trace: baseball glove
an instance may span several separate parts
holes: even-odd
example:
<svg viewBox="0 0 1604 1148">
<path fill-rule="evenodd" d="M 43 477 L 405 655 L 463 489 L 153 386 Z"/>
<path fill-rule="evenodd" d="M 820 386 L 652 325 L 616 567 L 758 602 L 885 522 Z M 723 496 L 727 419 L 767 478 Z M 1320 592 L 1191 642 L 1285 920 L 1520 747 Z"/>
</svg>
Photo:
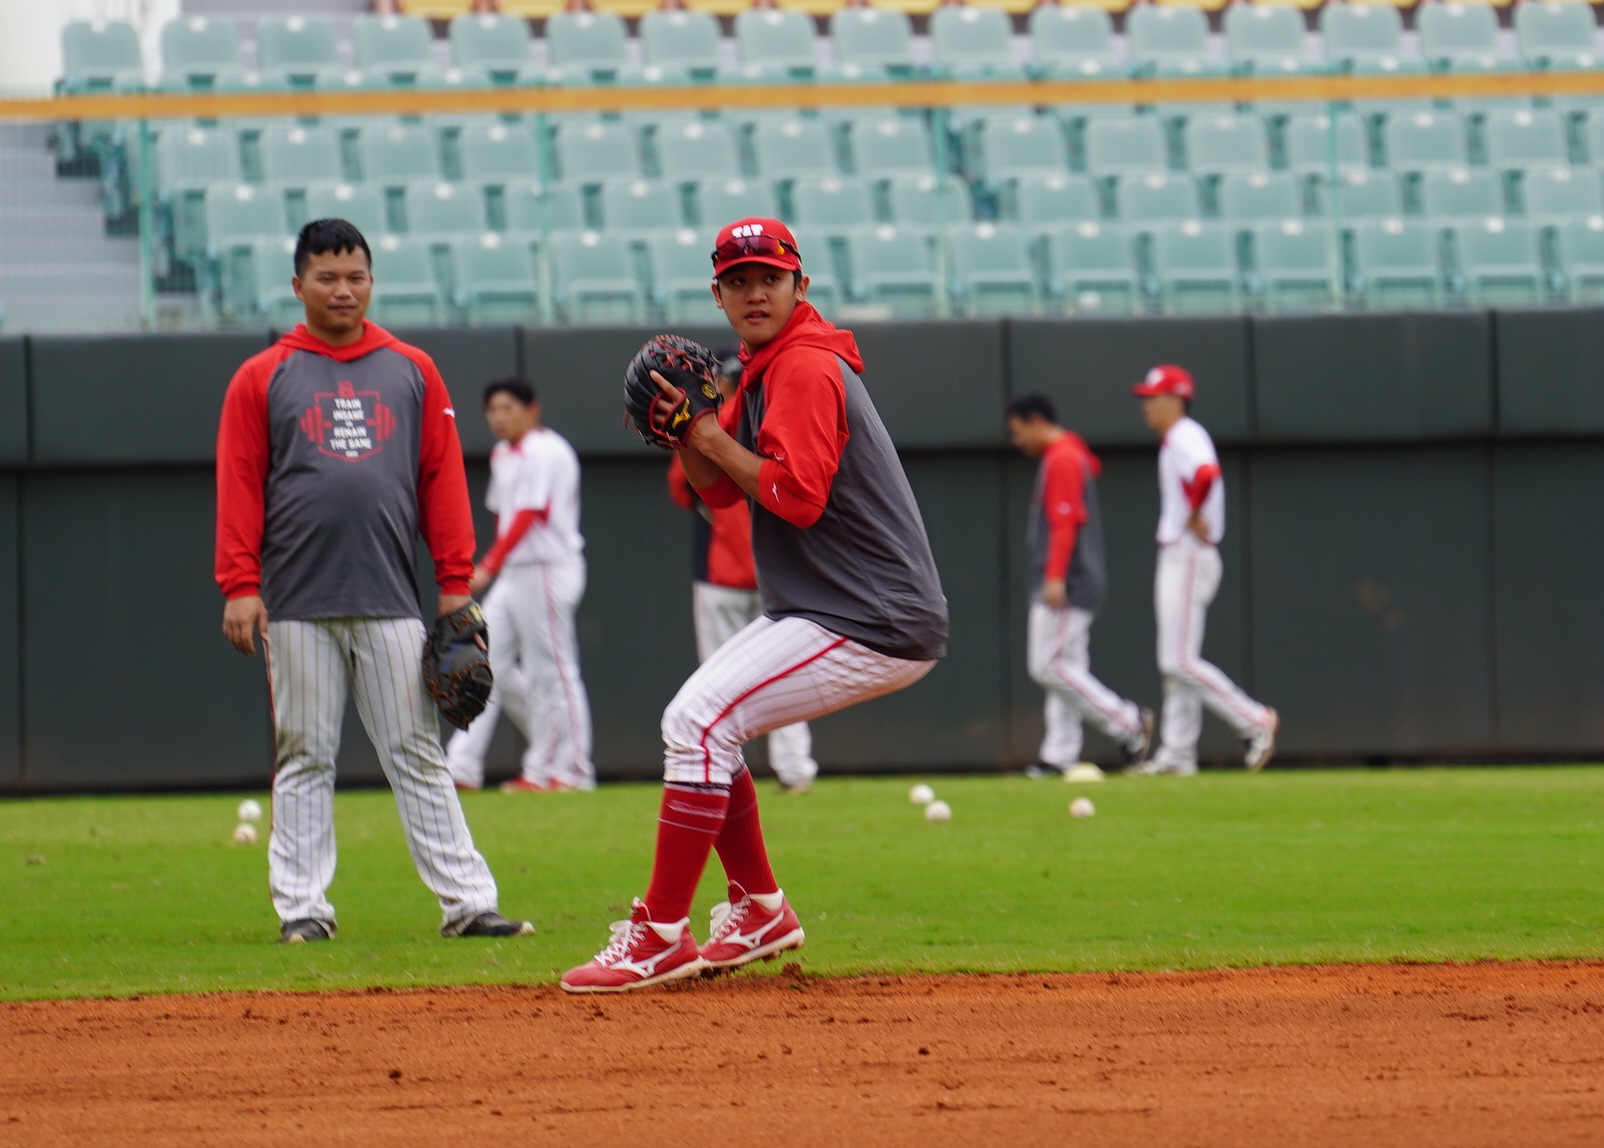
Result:
<svg viewBox="0 0 1604 1148">
<path fill-rule="evenodd" d="M 712 352 L 694 341 L 676 335 L 662 334 L 648 341 L 632 359 L 625 371 L 625 422 L 647 442 L 665 449 L 680 447 L 695 421 L 706 414 L 716 414 L 721 398 L 716 381 L 718 362 Z M 679 397 L 667 414 L 658 403 L 666 395 L 650 376 L 654 370 L 679 390 Z"/>
<path fill-rule="evenodd" d="M 485 710 L 493 685 L 493 676 L 488 660 L 488 633 L 483 613 L 477 603 L 471 602 L 457 610 L 438 617 L 426 638 L 422 661 L 425 688 L 445 718 L 455 727 L 466 730 L 472 721 Z"/>
</svg>

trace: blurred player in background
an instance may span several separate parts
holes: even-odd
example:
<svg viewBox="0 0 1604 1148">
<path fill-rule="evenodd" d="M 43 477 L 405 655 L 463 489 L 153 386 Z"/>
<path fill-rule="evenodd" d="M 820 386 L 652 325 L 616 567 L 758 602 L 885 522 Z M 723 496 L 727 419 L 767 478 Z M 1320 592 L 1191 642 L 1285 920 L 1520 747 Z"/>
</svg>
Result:
<svg viewBox="0 0 1604 1148">
<path fill-rule="evenodd" d="M 677 457 L 668 469 L 670 495 L 677 504 L 696 513 L 693 526 L 694 569 L 693 612 L 699 660 L 705 662 L 712 653 L 762 614 L 751 544 L 751 515 L 744 499 L 715 511 L 699 498 Z M 783 792 L 809 792 L 819 769 L 811 751 L 811 735 L 808 723 L 800 722 L 773 730 L 768 736 L 769 759 Z M 720 367 L 719 388 L 726 402 L 734 398 L 741 372 L 737 348 L 719 352 Z"/>
<path fill-rule="evenodd" d="M 1261 770 L 1273 756 L 1279 721 L 1275 710 L 1249 697 L 1219 669 L 1201 657 L 1206 612 L 1217 591 L 1223 571 L 1217 546 L 1225 534 L 1225 491 L 1217 454 L 1208 432 L 1188 414 L 1196 387 L 1189 373 L 1179 366 L 1163 365 L 1153 367 L 1132 392 L 1141 399 L 1144 421 L 1163 440 L 1159 453 L 1160 517 L 1156 535 L 1159 546 L 1155 583 L 1158 664 L 1165 683 L 1160 748 L 1147 763 L 1131 771 L 1142 775 L 1169 774 L 1189 776 L 1197 773 L 1197 747 L 1205 704 L 1228 722 L 1246 742 L 1245 763 L 1249 771 Z"/>
<path fill-rule="evenodd" d="M 742 746 L 755 736 L 905 688 L 924 677 L 947 649 L 948 610 L 919 510 L 897 454 L 860 378 L 863 362 L 852 333 L 832 327 L 806 300 L 808 283 L 791 232 L 777 219 L 748 218 L 722 228 L 713 252 L 713 295 L 742 343 L 743 374 L 736 398 L 690 422 L 678 454 L 693 488 L 714 509 L 750 500 L 754 559 L 765 613 L 713 653 L 685 683 L 664 712 L 665 788 L 650 887 L 596 958 L 563 974 L 562 987 L 571 992 L 622 991 L 745 964 L 802 945 L 804 932 L 772 873 Z M 698 947 L 687 916 L 710 852 L 716 850 L 728 878 L 729 900 L 714 909 L 710 939 Z M 685 399 L 658 375 L 665 410 Z"/>
<path fill-rule="evenodd" d="M 1067 772 L 1081 760 L 1084 717 L 1120 743 L 1124 763 L 1135 766 L 1145 759 L 1153 734 L 1154 714 L 1115 694 L 1090 673 L 1089 631 L 1106 593 L 1105 551 L 1096 483 L 1102 466 L 1080 437 L 1059 425 L 1053 403 L 1041 394 L 1030 394 L 1014 399 L 1007 408 L 1007 425 L 1013 445 L 1026 456 L 1040 460 L 1027 529 L 1034 583 L 1028 620 L 1027 657 L 1030 676 L 1047 691 L 1044 712 L 1046 731 L 1039 753 L 1040 765 Z"/>
<path fill-rule="evenodd" d="M 496 884 L 466 825 L 439 743 L 437 710 L 425 691 L 421 658 L 425 637 L 416 585 L 416 537 L 421 533 L 434 560 L 441 616 L 468 605 L 474 539 L 464 466 L 451 399 L 431 358 L 365 320 L 372 289 L 370 249 L 358 229 L 342 219 L 307 223 L 295 244 L 293 289 L 305 308 L 305 322 L 241 366 L 227 389 L 218 437 L 216 578 L 225 597 L 224 636 L 249 656 L 262 636 L 276 736 L 269 860 L 270 889 L 285 944 L 329 940 L 335 933 L 335 910 L 326 897 L 336 866 L 333 808 L 336 757 L 348 692 L 395 794 L 413 862 L 425 885 L 439 898 L 446 936 L 507 936 L 533 933 L 532 925 L 498 915 Z"/>
<path fill-rule="evenodd" d="M 483 785 L 485 755 L 492 739 L 498 710 L 506 713 L 528 740 L 520 777 L 502 784 L 503 792 L 553 792 L 595 789 L 591 756 L 592 728 L 587 694 L 580 674 L 574 616 L 584 592 L 586 573 L 579 523 L 580 459 L 563 436 L 541 424 L 541 408 L 534 386 L 521 378 L 492 381 L 483 392 L 483 410 L 496 442 L 485 505 L 497 515 L 497 540 L 474 571 L 469 586 L 476 595 L 491 587 L 483 606 L 492 639 L 489 653 L 496 680 L 490 709 L 448 744 L 448 764 L 459 787 L 477 789 Z"/>
</svg>

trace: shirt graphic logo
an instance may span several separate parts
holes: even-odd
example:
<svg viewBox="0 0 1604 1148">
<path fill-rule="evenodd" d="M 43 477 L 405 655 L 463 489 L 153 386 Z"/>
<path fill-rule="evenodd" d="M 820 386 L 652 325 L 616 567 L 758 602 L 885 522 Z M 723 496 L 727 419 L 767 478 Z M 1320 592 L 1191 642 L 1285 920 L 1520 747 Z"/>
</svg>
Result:
<svg viewBox="0 0 1604 1148">
<path fill-rule="evenodd" d="M 395 417 L 392 409 L 381 402 L 378 391 L 357 392 L 350 381 L 340 380 L 335 394 L 323 393 L 314 394 L 314 404 L 308 408 L 300 421 L 301 430 L 322 454 L 349 461 L 358 461 L 379 452 L 394 433 Z"/>
</svg>

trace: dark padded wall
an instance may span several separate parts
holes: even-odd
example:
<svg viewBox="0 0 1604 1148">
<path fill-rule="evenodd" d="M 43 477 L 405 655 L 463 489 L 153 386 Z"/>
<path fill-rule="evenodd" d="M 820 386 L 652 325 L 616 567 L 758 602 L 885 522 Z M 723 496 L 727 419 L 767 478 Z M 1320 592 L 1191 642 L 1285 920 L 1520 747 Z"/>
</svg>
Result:
<svg viewBox="0 0 1604 1148">
<path fill-rule="evenodd" d="M 22 746 L 20 650 L 20 592 L 19 481 L 12 475 L 0 473 L 0 792 L 15 791 L 22 782 Z"/>
<path fill-rule="evenodd" d="M 25 339 L 0 337 L 0 467 L 25 465 L 28 461 L 29 441 L 27 352 Z"/>
<path fill-rule="evenodd" d="M 1494 465 L 1494 523 L 1499 739 L 1503 746 L 1561 752 L 1596 752 L 1604 743 L 1604 612 L 1598 605 L 1599 588 L 1604 582 L 1604 534 L 1598 529 L 1600 492 L 1604 492 L 1604 453 L 1597 444 L 1545 444 L 1501 449 Z"/>
<path fill-rule="evenodd" d="M 1373 440 L 1484 436 L 1494 429 L 1490 315 L 1485 312 L 1463 313 L 1327 315 L 1256 318 L 1252 324 L 1258 436 L 1266 440 Z"/>
<path fill-rule="evenodd" d="M 520 374 L 518 334 L 514 329 L 432 329 L 398 329 L 393 332 L 397 337 L 425 351 L 435 362 L 452 397 L 465 454 L 470 458 L 488 456 L 493 440 L 480 413 L 483 387 L 490 379 Z"/>
<path fill-rule="evenodd" d="M 903 324 L 867 325 L 855 332 L 865 363 L 863 378 L 887 427 L 901 451 L 1000 446 L 1007 442 L 1002 421 L 992 416 L 1006 403 L 1003 373 L 1003 324 L 993 321 L 935 321 Z"/>
<path fill-rule="evenodd" d="M 1489 746 L 1493 738 L 1490 450 L 1477 445 L 1391 451 L 1374 449 L 1261 451 L 1251 462 L 1250 518 L 1252 523 L 1253 661 L 1259 697 L 1282 713 L 1282 745 L 1289 753 L 1402 755 Z"/>
<path fill-rule="evenodd" d="M 1496 325 L 1500 431 L 1506 435 L 1596 435 L 1604 432 L 1604 309 L 1499 312 L 1495 316 Z"/>
</svg>

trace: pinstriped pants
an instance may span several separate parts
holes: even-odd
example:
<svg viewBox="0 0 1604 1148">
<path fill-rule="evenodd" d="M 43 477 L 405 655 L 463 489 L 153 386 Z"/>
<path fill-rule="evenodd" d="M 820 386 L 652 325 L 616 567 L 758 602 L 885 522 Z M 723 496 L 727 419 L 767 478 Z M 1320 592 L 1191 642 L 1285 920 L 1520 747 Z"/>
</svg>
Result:
<svg viewBox="0 0 1604 1148">
<path fill-rule="evenodd" d="M 1042 763 L 1065 771 L 1080 762 L 1083 745 L 1082 718 L 1088 719 L 1109 736 L 1125 743 L 1140 729 L 1140 707 L 1116 694 L 1090 673 L 1089 633 L 1094 617 L 1089 611 L 1073 607 L 1054 608 L 1039 600 L 1030 605 L 1027 635 L 1027 659 L 1030 676 L 1047 691 L 1044 712 L 1046 732 L 1038 754 Z"/>
<path fill-rule="evenodd" d="M 275 621 L 269 623 L 268 664 L 276 732 L 276 760 L 269 862 L 271 896 L 281 920 L 315 919 L 333 924 L 336 914 L 326 895 L 336 868 L 333 804 L 336 758 L 348 691 L 394 793 L 413 862 L 424 883 L 441 901 L 443 935 L 454 935 L 479 914 L 497 909 L 497 889 L 487 864 L 475 848 L 439 745 L 437 711 L 422 687 L 421 657 L 426 631 L 416 618 L 350 618 L 309 621 Z"/>
</svg>

